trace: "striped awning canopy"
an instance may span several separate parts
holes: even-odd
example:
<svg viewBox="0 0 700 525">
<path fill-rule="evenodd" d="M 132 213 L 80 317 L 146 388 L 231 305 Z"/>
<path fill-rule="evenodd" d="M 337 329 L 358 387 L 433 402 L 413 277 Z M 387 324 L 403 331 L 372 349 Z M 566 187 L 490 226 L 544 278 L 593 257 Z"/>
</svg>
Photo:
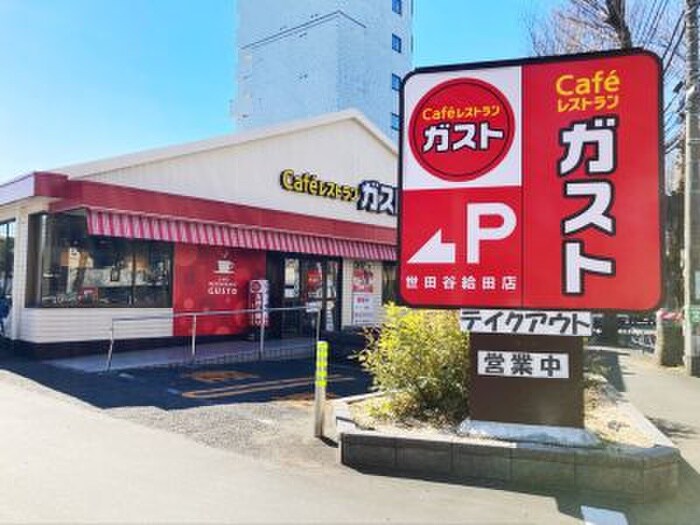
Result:
<svg viewBox="0 0 700 525">
<path fill-rule="evenodd" d="M 209 223 L 132 214 L 121 212 L 87 209 L 88 234 L 95 235 L 161 241 L 233 247 L 250 249 L 300 253 L 371 260 L 396 260 L 396 246 L 373 242 L 344 239 L 234 225 Z"/>
</svg>

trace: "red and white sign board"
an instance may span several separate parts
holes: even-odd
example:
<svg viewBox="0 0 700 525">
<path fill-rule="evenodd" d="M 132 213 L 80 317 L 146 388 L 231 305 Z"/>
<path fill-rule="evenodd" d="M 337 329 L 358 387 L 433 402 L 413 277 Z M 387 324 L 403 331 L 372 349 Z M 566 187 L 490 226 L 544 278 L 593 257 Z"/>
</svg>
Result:
<svg viewBox="0 0 700 525">
<path fill-rule="evenodd" d="M 269 281 L 265 279 L 253 279 L 249 281 L 249 299 L 248 308 L 254 310 L 261 310 L 250 313 L 250 320 L 251 326 L 259 327 L 264 323 L 265 327 L 269 327 L 269 312 L 265 311 L 269 306 Z"/>
<path fill-rule="evenodd" d="M 655 308 L 661 300 L 661 234 L 660 201 L 662 177 L 660 91 L 661 74 L 658 57 L 645 51 L 606 53 L 416 70 L 405 79 L 402 92 L 401 195 L 399 222 L 400 295 L 410 306 L 432 306 L 641 311 Z"/>
</svg>

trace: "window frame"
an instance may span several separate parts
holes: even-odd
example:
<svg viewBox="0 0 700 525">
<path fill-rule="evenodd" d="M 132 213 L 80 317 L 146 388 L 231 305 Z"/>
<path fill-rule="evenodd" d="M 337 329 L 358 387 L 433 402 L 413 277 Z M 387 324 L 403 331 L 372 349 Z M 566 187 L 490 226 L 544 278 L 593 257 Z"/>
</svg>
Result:
<svg viewBox="0 0 700 525">
<path fill-rule="evenodd" d="M 401 86 L 402 80 L 400 76 L 395 74 L 396 73 L 392 73 L 391 76 L 391 87 L 393 91 L 399 92 L 401 88 Z"/>
<path fill-rule="evenodd" d="M 397 113 L 391 112 L 390 117 L 391 120 L 390 125 L 392 130 L 399 131 L 400 129 L 401 122 L 400 121 L 400 117 Z"/>
<path fill-rule="evenodd" d="M 11 288 L 8 296 L 8 283 L 13 283 L 15 249 L 16 229 L 17 224 L 16 219 L 10 219 L 0 222 L 0 231 L 2 232 L 4 241 L 0 255 L 0 269 L 1 273 L 0 282 L 0 295 L 9 299 L 11 296 Z M 12 252 L 12 258 L 8 257 Z"/>
<path fill-rule="evenodd" d="M 401 37 L 400 37 L 394 33 L 392 33 L 392 48 L 395 52 L 400 53 L 402 53 L 402 41 Z"/>
<path fill-rule="evenodd" d="M 54 303 L 43 301 L 47 297 L 51 297 L 51 285 L 45 281 L 45 268 L 57 268 L 61 271 L 61 264 L 56 264 L 56 249 L 66 248 L 53 244 L 58 241 L 55 223 L 63 214 L 38 213 L 30 215 L 30 252 L 35 254 L 36 262 L 32 271 L 28 271 L 26 302 L 26 307 L 33 308 L 62 309 L 137 308 L 173 308 L 173 287 L 175 255 L 174 244 L 170 242 L 104 236 L 82 235 L 79 241 L 81 251 L 88 253 L 93 257 L 107 253 L 96 247 L 102 242 L 120 243 L 123 253 L 124 268 L 113 266 L 110 281 L 120 279 L 121 272 L 126 268 L 130 268 L 129 282 L 121 286 L 114 286 L 112 291 L 127 294 L 124 301 L 103 303 L 98 301 L 67 301 L 56 295 Z M 154 267 L 149 266 L 157 259 L 159 254 L 163 257 L 164 264 L 162 268 L 167 274 L 158 286 L 137 280 L 137 260 L 147 261 L 148 268 L 140 270 L 142 278 L 151 275 Z M 155 288 L 153 297 L 161 298 L 152 304 L 143 304 L 149 301 L 144 299 L 151 288 Z M 97 287 L 101 285 L 91 285 L 84 288 Z M 112 289 L 109 285 L 100 288 Z"/>
</svg>

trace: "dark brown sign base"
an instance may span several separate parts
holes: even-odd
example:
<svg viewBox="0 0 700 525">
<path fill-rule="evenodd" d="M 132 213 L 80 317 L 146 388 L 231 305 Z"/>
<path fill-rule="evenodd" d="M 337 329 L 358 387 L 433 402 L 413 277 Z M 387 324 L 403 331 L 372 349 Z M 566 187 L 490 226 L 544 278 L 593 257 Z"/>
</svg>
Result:
<svg viewBox="0 0 700 525">
<path fill-rule="evenodd" d="M 579 337 L 540 335 L 512 335 L 472 333 L 470 337 L 471 365 L 470 418 L 476 420 L 583 428 L 583 338 Z M 498 364 L 498 352 L 517 352 L 520 361 L 533 358 L 533 363 L 540 363 L 533 354 L 568 354 L 568 378 L 535 377 L 526 370 L 520 370 L 513 376 L 513 364 L 507 362 Z M 504 375 L 485 375 L 478 370 L 478 353 L 480 352 L 494 352 L 489 357 L 495 358 L 489 372 L 498 371 L 498 366 L 504 369 Z M 551 362 L 546 363 L 551 369 Z"/>
</svg>

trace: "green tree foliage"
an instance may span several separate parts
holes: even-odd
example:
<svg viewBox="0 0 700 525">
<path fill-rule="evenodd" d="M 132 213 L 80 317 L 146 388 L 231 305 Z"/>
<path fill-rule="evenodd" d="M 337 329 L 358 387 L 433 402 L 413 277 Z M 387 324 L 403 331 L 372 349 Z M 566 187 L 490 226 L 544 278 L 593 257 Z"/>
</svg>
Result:
<svg viewBox="0 0 700 525">
<path fill-rule="evenodd" d="M 416 310 L 389 304 L 385 308 L 385 319 L 380 330 L 367 332 L 367 346 L 358 356 L 363 368 L 372 375 L 374 389 L 387 393 L 386 413 L 398 419 L 412 418 L 449 422 L 456 422 L 466 417 L 468 410 L 469 346 L 468 334 L 460 332 L 457 311 Z"/>
</svg>

